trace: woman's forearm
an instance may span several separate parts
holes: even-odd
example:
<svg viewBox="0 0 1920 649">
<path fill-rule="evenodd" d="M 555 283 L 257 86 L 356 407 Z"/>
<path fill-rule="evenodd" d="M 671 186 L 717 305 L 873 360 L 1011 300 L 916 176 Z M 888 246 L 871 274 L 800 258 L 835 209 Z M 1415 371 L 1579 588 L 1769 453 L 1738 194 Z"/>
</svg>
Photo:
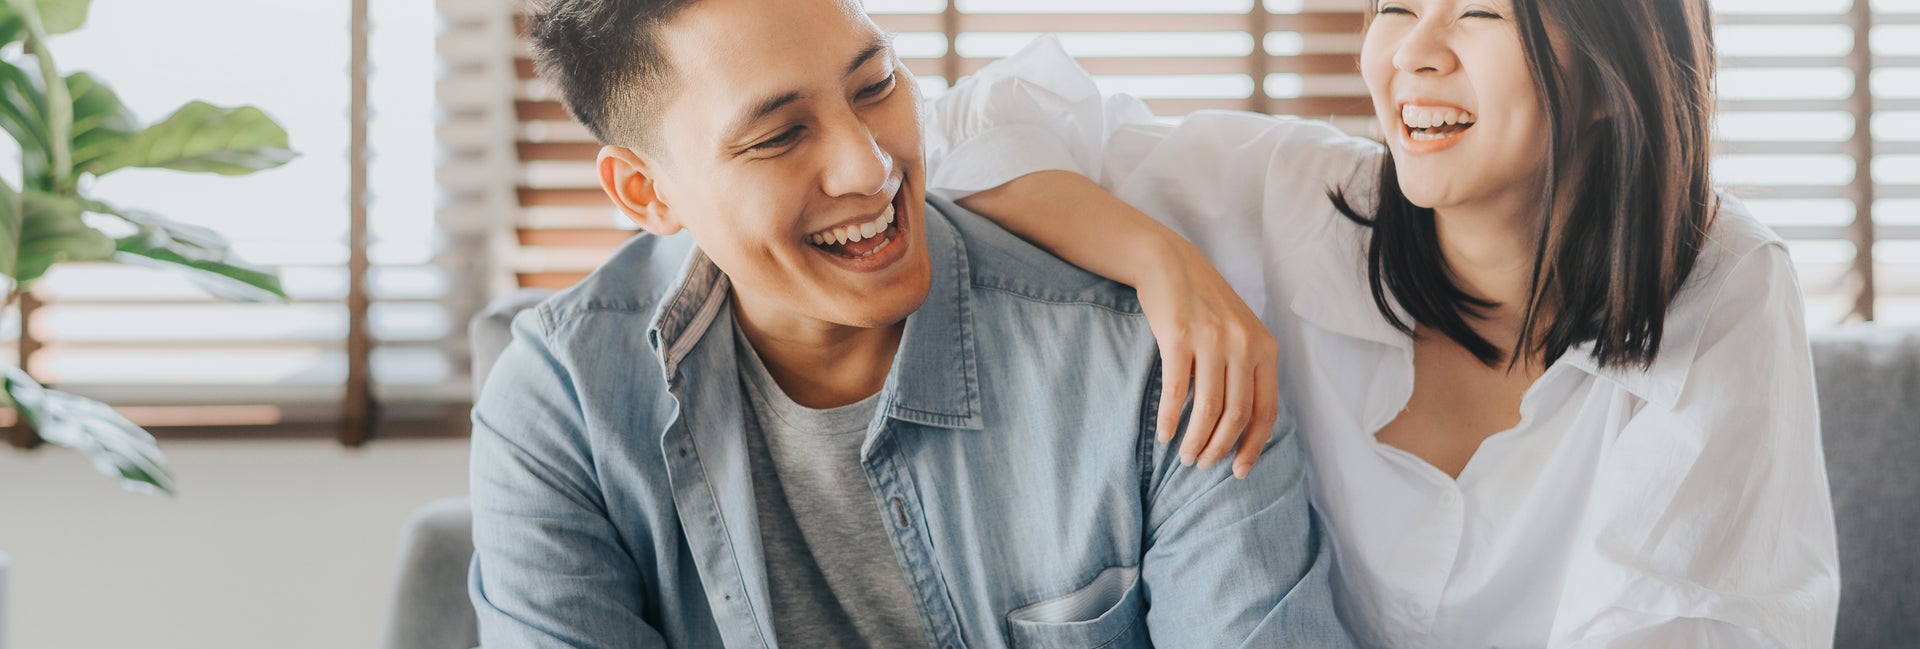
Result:
<svg viewBox="0 0 1920 649">
<path fill-rule="evenodd" d="M 1169 228 L 1122 201 L 1083 175 L 1066 171 L 1044 171 L 1023 176 L 998 187 L 975 194 L 958 201 L 961 206 L 978 213 L 1070 263 L 1117 282 L 1140 289 L 1143 272 L 1154 272 L 1198 251 Z"/>
</svg>

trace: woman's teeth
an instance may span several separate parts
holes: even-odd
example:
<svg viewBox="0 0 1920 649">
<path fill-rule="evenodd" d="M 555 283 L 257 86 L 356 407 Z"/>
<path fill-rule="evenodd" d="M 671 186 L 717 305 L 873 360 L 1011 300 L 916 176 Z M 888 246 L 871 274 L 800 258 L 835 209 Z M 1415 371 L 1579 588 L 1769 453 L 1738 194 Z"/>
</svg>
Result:
<svg viewBox="0 0 1920 649">
<path fill-rule="evenodd" d="M 1408 127 L 1416 129 L 1432 128 L 1449 125 L 1471 126 L 1477 119 L 1470 113 L 1459 109 L 1409 106 L 1402 107 L 1402 120 Z"/>
<path fill-rule="evenodd" d="M 890 229 L 895 219 L 895 209 L 891 202 L 876 219 L 870 222 L 836 228 L 809 236 L 807 240 L 816 245 L 838 245 L 876 237 Z"/>
</svg>

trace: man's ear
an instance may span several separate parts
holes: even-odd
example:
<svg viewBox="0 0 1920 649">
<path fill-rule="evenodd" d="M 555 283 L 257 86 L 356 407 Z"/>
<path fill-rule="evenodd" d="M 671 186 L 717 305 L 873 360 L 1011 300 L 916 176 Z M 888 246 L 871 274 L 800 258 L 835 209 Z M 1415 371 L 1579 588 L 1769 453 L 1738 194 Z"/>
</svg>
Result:
<svg viewBox="0 0 1920 649">
<path fill-rule="evenodd" d="M 597 168 L 603 189 L 621 211 L 641 228 L 655 235 L 666 236 L 678 233 L 683 227 L 656 189 L 657 165 L 625 147 L 608 145 L 602 147 L 597 158 Z"/>
</svg>

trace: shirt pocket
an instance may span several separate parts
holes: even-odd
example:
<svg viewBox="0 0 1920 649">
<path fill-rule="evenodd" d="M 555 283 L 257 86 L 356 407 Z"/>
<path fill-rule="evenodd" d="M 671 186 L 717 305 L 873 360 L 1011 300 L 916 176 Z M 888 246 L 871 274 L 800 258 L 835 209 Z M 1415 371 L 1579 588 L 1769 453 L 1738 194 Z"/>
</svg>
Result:
<svg viewBox="0 0 1920 649">
<path fill-rule="evenodd" d="M 1007 614 L 1010 642 L 1015 649 L 1098 649 L 1147 646 L 1144 594 L 1137 567 L 1108 567 L 1087 585 L 1065 595 L 1018 608 Z"/>
</svg>

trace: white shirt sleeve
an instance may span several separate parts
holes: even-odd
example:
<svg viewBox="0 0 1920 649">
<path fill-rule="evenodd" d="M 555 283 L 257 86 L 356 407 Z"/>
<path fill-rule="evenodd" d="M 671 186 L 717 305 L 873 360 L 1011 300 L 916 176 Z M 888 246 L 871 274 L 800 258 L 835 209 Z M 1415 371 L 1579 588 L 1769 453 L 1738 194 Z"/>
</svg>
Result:
<svg viewBox="0 0 1920 649">
<path fill-rule="evenodd" d="M 1159 123 L 1141 101 L 1123 94 L 1103 97 L 1093 79 L 1066 53 L 1055 37 L 1046 35 L 1009 58 L 988 65 L 924 107 L 929 193 L 956 200 L 1038 171 L 1062 170 L 1080 173 L 1187 239 L 1202 251 L 1256 313 L 1262 313 L 1268 298 L 1261 265 L 1282 258 L 1288 249 L 1310 240 L 1332 215 L 1327 193 L 1338 188 L 1363 204 L 1382 148 L 1372 141 L 1349 136 L 1326 123 L 1235 111 L 1199 111 L 1175 125 Z"/>
<path fill-rule="evenodd" d="M 1837 551 L 1801 293 L 1784 247 L 1770 242 L 1741 257 L 1717 292 L 1674 408 L 1645 404 L 1605 446 L 1554 622 L 1550 646 L 1573 648 L 1678 647 L 1831 647 L 1839 596 Z"/>
<path fill-rule="evenodd" d="M 925 106 L 925 155 L 929 166 L 928 183 L 935 194 L 956 200 L 1035 172 L 1054 170 L 1075 171 L 1098 182 L 1108 139 L 1121 126 L 1155 124 L 1152 113 L 1141 100 L 1122 94 L 1104 98 L 1091 77 L 1067 54 L 1055 35 L 1041 36 L 1014 55 L 983 67 Z"/>
</svg>

